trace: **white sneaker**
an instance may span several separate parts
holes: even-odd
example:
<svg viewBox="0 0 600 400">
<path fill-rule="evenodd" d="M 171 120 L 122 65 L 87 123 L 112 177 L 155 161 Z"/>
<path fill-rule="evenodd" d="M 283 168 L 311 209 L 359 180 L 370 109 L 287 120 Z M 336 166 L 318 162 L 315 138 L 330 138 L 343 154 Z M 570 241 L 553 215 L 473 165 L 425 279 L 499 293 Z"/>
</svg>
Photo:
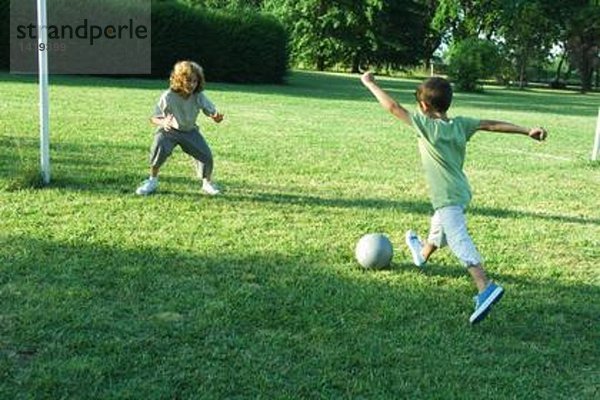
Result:
<svg viewBox="0 0 600 400">
<path fill-rule="evenodd" d="M 156 191 L 156 190 L 158 186 L 158 179 L 156 178 L 150 178 L 146 180 L 136 189 L 136 194 L 139 195 L 148 195 Z"/>
<path fill-rule="evenodd" d="M 206 194 L 211 195 L 217 195 L 221 192 L 220 191 L 212 182 L 205 180 L 204 180 L 202 185 L 202 189 Z"/>
<path fill-rule="evenodd" d="M 421 241 L 421 240 L 415 232 L 411 230 L 406 231 L 405 239 L 406 243 L 410 251 L 412 256 L 413 262 L 417 267 L 422 267 L 425 263 L 425 259 L 422 254 L 423 247 Z"/>
</svg>

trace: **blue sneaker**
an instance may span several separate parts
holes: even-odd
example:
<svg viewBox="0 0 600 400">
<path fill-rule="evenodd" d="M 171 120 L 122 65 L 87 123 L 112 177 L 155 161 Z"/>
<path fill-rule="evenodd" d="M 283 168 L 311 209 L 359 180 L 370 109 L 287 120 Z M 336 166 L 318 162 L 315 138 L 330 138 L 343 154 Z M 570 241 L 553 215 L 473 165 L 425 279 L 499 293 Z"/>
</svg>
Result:
<svg viewBox="0 0 600 400">
<path fill-rule="evenodd" d="M 500 286 L 492 282 L 490 282 L 483 292 L 474 297 L 475 303 L 475 309 L 474 313 L 470 317 L 469 322 L 473 324 L 477 323 L 483 320 L 491 310 L 492 305 L 499 301 L 502 297 L 504 293 L 504 289 Z"/>
</svg>

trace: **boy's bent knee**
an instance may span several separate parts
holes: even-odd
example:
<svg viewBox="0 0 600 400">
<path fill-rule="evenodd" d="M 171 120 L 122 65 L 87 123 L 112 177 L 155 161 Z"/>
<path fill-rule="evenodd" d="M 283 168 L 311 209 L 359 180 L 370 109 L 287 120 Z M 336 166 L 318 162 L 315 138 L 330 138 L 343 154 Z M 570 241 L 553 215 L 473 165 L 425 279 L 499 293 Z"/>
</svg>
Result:
<svg viewBox="0 0 600 400">
<path fill-rule="evenodd" d="M 481 256 L 472 240 L 469 235 L 465 235 L 459 238 L 449 238 L 449 246 L 454 255 L 460 260 L 461 264 L 467 268 L 475 267 L 481 265 L 483 262 L 482 256 Z"/>
</svg>

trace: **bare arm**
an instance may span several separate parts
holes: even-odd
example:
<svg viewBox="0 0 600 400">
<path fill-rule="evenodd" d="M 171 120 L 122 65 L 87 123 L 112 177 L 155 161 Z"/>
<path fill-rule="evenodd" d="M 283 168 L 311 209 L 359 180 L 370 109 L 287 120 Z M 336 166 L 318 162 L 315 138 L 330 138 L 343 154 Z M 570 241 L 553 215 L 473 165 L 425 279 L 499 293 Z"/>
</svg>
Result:
<svg viewBox="0 0 600 400">
<path fill-rule="evenodd" d="M 546 139 L 548 135 L 547 131 L 541 127 L 528 128 L 510 123 L 509 122 L 489 120 L 481 120 L 480 123 L 479 130 L 489 131 L 493 132 L 512 133 L 527 135 L 533 139 L 540 141 L 542 141 Z"/>
<path fill-rule="evenodd" d="M 210 115 L 210 118 L 212 118 L 214 122 L 219 123 L 223 120 L 224 116 L 225 115 L 218 112 L 216 112 L 212 115 Z"/>
<path fill-rule="evenodd" d="M 214 104 L 203 92 L 200 92 L 198 96 L 198 103 L 204 114 L 209 117 L 213 119 L 214 122 L 219 123 L 223 120 L 225 114 L 219 113 Z"/>
<path fill-rule="evenodd" d="M 376 84 L 373 74 L 370 72 L 366 72 L 361 77 L 361 81 L 370 91 L 376 98 L 382 107 L 391 113 L 397 118 L 409 125 L 413 125 L 412 124 L 409 112 L 402 106 L 398 103 L 382 89 Z"/>
<path fill-rule="evenodd" d="M 163 124 L 165 119 L 164 117 L 159 117 L 153 116 L 150 118 L 150 122 L 155 125 L 158 126 L 162 127 Z"/>
</svg>

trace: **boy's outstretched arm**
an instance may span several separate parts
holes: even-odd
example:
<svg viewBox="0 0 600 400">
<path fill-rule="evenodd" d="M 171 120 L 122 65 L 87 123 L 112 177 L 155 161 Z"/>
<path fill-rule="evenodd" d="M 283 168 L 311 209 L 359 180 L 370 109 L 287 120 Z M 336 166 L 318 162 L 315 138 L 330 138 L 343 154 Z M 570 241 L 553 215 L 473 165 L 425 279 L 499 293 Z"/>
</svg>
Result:
<svg viewBox="0 0 600 400">
<path fill-rule="evenodd" d="M 541 127 L 528 128 L 510 123 L 509 122 L 489 120 L 481 120 L 480 123 L 479 130 L 507 133 L 514 133 L 526 135 L 530 137 L 535 140 L 542 141 L 546 139 L 548 135 L 547 131 Z"/>
<path fill-rule="evenodd" d="M 370 91 L 376 98 L 382 107 L 407 124 L 412 126 L 410 115 L 408 111 L 398 103 L 382 89 L 376 84 L 373 74 L 370 72 L 366 72 L 361 77 L 361 81 Z"/>
</svg>

